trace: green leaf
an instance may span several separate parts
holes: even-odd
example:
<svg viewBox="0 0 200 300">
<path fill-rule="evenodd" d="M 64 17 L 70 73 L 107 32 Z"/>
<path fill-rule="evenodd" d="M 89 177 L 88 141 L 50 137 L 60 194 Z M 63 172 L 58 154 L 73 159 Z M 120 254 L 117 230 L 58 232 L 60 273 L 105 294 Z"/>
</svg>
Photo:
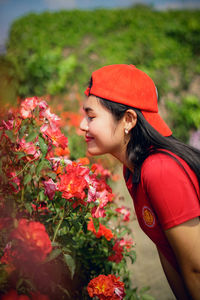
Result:
<svg viewBox="0 0 200 300">
<path fill-rule="evenodd" d="M 10 138 L 11 142 L 12 141 L 14 140 L 14 136 L 13 132 L 9 130 L 5 130 L 6 135 Z"/>
<path fill-rule="evenodd" d="M 140 292 L 141 294 L 146 292 L 150 290 L 150 287 L 148 286 L 144 286 L 146 287 L 142 287 L 140 290 Z"/>
<path fill-rule="evenodd" d="M 34 140 L 38 134 L 38 132 L 33 131 L 25 138 L 26 142 L 30 142 Z"/>
<path fill-rule="evenodd" d="M 56 286 L 69 297 L 67 298 L 70 298 L 70 294 L 66 288 L 64 288 L 59 284 Z"/>
<path fill-rule="evenodd" d="M 42 169 L 46 168 L 50 168 L 51 166 L 50 162 L 48 160 L 44 159 L 42 159 L 37 166 L 36 170 L 36 174 L 39 175 L 41 174 L 39 173 L 43 170 Z"/>
<path fill-rule="evenodd" d="M 95 230 L 97 231 L 95 232 L 98 232 L 100 223 L 99 222 L 99 218 L 92 218 Z"/>
<path fill-rule="evenodd" d="M 87 232 L 87 222 L 84 221 L 82 225 L 83 232 L 86 234 Z"/>
<path fill-rule="evenodd" d="M 44 263 L 49 262 L 53 260 L 59 256 L 62 252 L 61 250 L 57 248 L 58 249 L 54 249 L 48 256 L 45 261 L 46 262 Z"/>
<path fill-rule="evenodd" d="M 21 127 L 19 133 L 19 138 L 22 139 L 26 130 L 27 126 L 25 125 Z"/>
<path fill-rule="evenodd" d="M 24 206 L 25 204 L 25 207 L 30 214 L 32 214 L 33 209 L 30 203 L 29 202 L 25 202 Z"/>
<path fill-rule="evenodd" d="M 25 156 L 27 155 L 23 152 L 14 152 L 14 154 L 16 154 L 18 159 L 20 159 Z"/>
<path fill-rule="evenodd" d="M 28 184 L 30 182 L 32 178 L 31 174 L 26 174 L 23 181 L 24 181 L 24 185 Z"/>
<path fill-rule="evenodd" d="M 63 257 L 64 257 L 64 261 L 68 267 L 71 274 L 71 278 L 72 280 L 75 272 L 75 269 L 76 267 L 74 258 L 70 255 L 68 254 L 64 254 Z"/>
<path fill-rule="evenodd" d="M 147 294 L 142 294 L 141 297 L 142 300 L 155 300 L 155 298 Z"/>
<path fill-rule="evenodd" d="M 45 197 L 44 190 L 42 190 L 40 191 L 38 197 L 39 195 L 39 200 L 42 201 L 44 201 Z"/>
<path fill-rule="evenodd" d="M 48 172 L 47 175 L 48 176 L 53 179 L 55 180 L 57 176 L 57 174 L 53 172 Z"/>
<path fill-rule="evenodd" d="M 39 139 L 39 144 L 42 154 L 46 155 L 48 148 L 47 144 L 46 144 L 44 139 L 40 136 L 39 135 L 38 141 Z"/>
</svg>

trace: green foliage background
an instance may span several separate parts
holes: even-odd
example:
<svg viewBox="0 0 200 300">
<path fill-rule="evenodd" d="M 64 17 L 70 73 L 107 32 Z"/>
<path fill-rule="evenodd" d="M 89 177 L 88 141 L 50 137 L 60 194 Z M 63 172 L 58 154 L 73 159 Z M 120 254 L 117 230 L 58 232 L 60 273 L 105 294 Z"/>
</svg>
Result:
<svg viewBox="0 0 200 300">
<path fill-rule="evenodd" d="M 6 55 L 0 58 L 1 68 L 0 76 L 1 82 L 1 100 L 12 101 L 16 96 L 24 97 L 36 95 L 38 96 L 47 94 L 56 95 L 70 92 L 74 85 L 78 83 L 78 88 L 82 93 L 88 83 L 91 72 L 95 69 L 107 64 L 113 64 L 122 63 L 133 64 L 140 68 L 153 78 L 157 86 L 160 97 L 167 97 L 170 91 L 180 102 L 184 90 L 186 95 L 190 93 L 190 85 L 193 80 L 200 75 L 200 10 L 194 11 L 185 10 L 179 11 L 155 11 L 149 6 L 136 6 L 128 9 L 122 9 L 86 11 L 72 10 L 73 11 L 46 12 L 39 14 L 29 14 L 15 21 L 11 26 Z M 173 127 L 173 109 L 171 113 Z M 196 98 L 199 103 L 198 95 Z"/>
</svg>

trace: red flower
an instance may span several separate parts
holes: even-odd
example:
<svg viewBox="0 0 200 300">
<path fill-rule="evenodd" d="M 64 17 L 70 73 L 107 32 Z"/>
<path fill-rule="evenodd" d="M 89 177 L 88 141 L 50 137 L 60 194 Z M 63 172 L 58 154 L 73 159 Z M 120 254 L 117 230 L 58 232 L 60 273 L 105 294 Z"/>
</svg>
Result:
<svg viewBox="0 0 200 300">
<path fill-rule="evenodd" d="M 111 172 L 108 170 L 103 168 L 103 166 L 99 164 L 96 163 L 91 166 L 91 170 L 93 171 L 95 175 L 99 175 L 105 178 L 107 178 L 111 176 Z"/>
<path fill-rule="evenodd" d="M 88 186 L 88 184 L 85 178 L 85 176 L 89 174 L 89 169 L 82 167 L 75 163 L 73 163 L 67 165 L 65 174 L 61 174 L 59 175 L 60 181 L 58 184 L 58 190 L 62 192 L 62 196 L 66 199 L 70 199 L 74 197 L 80 199 L 78 200 L 83 200 L 86 196 L 85 190 Z M 84 205 L 86 205 L 87 204 L 83 201 L 79 201 Z"/>
<path fill-rule="evenodd" d="M 100 275 L 90 281 L 87 287 L 88 293 L 90 297 L 98 297 L 98 299 L 103 300 L 118 300 L 123 299 L 125 295 L 124 288 L 124 283 L 120 281 L 119 282 L 119 277 L 117 278 L 113 275 L 109 274 L 108 276 L 104 275 Z"/>
<path fill-rule="evenodd" d="M 68 145 L 68 140 L 58 127 L 53 128 L 50 126 L 48 126 L 44 125 L 44 126 L 40 128 L 41 132 L 47 136 L 52 142 L 53 145 L 57 147 L 62 147 L 60 148 L 65 149 Z"/>
<path fill-rule="evenodd" d="M 46 258 L 47 254 L 51 252 L 52 249 L 51 242 L 43 224 L 39 222 L 29 221 L 25 219 L 20 219 L 18 225 L 18 227 L 12 232 L 11 236 L 18 241 L 18 246 L 17 248 L 19 252 L 24 254 L 24 257 L 28 256 L 38 261 L 42 261 Z"/>
<path fill-rule="evenodd" d="M 15 290 L 10 290 L 8 293 L 2 296 L 1 300 L 30 300 L 30 298 L 26 295 L 18 295 L 17 291 Z"/>
<path fill-rule="evenodd" d="M 123 253 L 122 255 L 123 249 L 124 248 L 120 245 L 120 241 L 118 239 L 113 247 L 113 251 L 114 253 L 108 257 L 108 260 L 111 261 L 118 263 L 121 262 L 121 261 L 123 257 Z"/>
<path fill-rule="evenodd" d="M 54 150 L 55 155 L 60 157 L 60 156 L 68 158 L 70 154 L 70 152 L 69 148 L 65 147 L 67 148 L 64 149 L 60 147 L 55 148 L 55 152 Z"/>
<path fill-rule="evenodd" d="M 102 236 L 103 236 L 109 241 L 114 237 L 112 231 L 100 223 L 98 232 L 96 232 L 92 219 L 91 219 L 88 224 L 87 229 L 95 234 L 96 237 L 99 238 Z"/>
<path fill-rule="evenodd" d="M 90 162 L 88 158 L 86 157 L 82 157 L 84 158 L 78 158 L 77 161 L 79 164 L 84 165 L 89 165 Z"/>
</svg>

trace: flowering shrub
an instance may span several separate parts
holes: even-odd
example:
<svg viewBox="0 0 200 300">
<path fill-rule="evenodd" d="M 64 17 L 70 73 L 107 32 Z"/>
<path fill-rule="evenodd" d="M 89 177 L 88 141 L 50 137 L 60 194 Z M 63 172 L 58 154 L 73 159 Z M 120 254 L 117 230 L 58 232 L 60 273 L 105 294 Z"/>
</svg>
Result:
<svg viewBox="0 0 200 300">
<path fill-rule="evenodd" d="M 134 263 L 135 257 L 133 241 L 130 236 L 130 230 L 126 224 L 129 219 L 129 211 L 124 206 L 117 210 L 115 196 L 107 182 L 108 178 L 113 177 L 111 173 L 98 164 L 93 164 L 90 168 L 88 158 L 81 158 L 71 161 L 68 146 L 68 138 L 62 133 L 59 117 L 51 112 L 49 107 L 45 101 L 34 96 L 23 101 L 19 109 L 8 110 L 8 115 L 0 124 L 0 153 L 1 157 L 0 168 L 0 212 L 0 294 L 3 300 L 13 299 L 20 300 L 88 299 L 93 296 L 102 299 L 129 299 L 137 299 L 136 289 L 131 289 L 130 278 L 127 268 L 127 257 Z M 121 281 L 115 275 L 120 277 Z"/>
</svg>

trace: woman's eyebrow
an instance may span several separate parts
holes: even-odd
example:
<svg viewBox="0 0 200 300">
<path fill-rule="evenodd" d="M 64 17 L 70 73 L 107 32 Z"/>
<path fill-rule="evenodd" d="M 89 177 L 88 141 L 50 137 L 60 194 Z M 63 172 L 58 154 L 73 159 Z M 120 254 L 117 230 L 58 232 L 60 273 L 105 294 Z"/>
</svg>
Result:
<svg viewBox="0 0 200 300">
<path fill-rule="evenodd" d="M 89 107 L 84 107 L 83 105 L 83 110 L 88 113 L 88 112 L 93 111 L 93 109 Z"/>
</svg>

